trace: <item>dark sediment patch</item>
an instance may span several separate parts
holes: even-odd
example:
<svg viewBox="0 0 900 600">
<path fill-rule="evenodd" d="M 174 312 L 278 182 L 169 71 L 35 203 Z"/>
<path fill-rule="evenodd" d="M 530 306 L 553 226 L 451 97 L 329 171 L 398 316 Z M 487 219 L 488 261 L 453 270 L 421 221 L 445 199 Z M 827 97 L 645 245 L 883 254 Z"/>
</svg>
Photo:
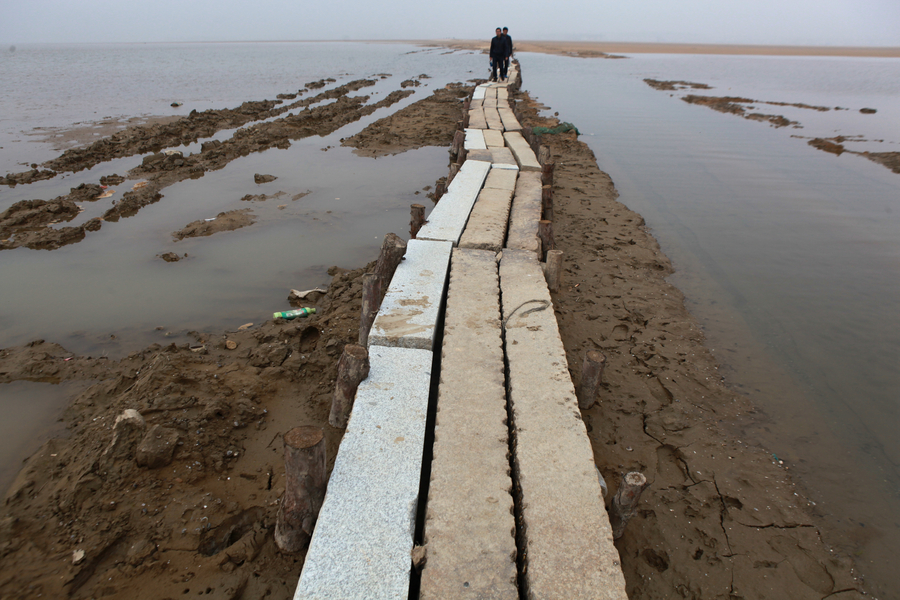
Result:
<svg viewBox="0 0 900 600">
<path fill-rule="evenodd" d="M 691 82 L 680 80 L 665 81 L 652 79 L 653 78 L 645 78 L 643 81 L 653 88 L 662 91 L 672 91 L 684 89 L 714 89 L 707 84 Z"/>
<path fill-rule="evenodd" d="M 900 152 L 857 152 L 855 153 L 888 168 L 895 173 L 900 174 Z"/>
<path fill-rule="evenodd" d="M 816 138 L 806 142 L 811 146 L 820 150 L 838 155 L 842 154 L 846 149 L 841 142 L 844 140 Z"/>
<path fill-rule="evenodd" d="M 708 107 L 719 112 L 734 114 L 752 120 L 767 122 L 771 125 L 777 128 L 784 127 L 791 125 L 798 129 L 800 126 L 798 122 L 789 120 L 783 116 L 779 115 L 768 115 L 760 113 L 748 113 L 743 104 L 755 104 L 760 102 L 751 99 L 738 97 L 720 97 L 700 96 L 691 94 L 681 98 L 684 102 Z"/>
<path fill-rule="evenodd" d="M 450 146 L 457 122 L 461 117 L 462 100 L 471 93 L 472 87 L 456 83 L 434 91 L 431 95 L 371 124 L 357 134 L 342 140 L 342 145 L 356 148 L 353 153 L 363 156 L 374 157 L 398 153 L 426 146 Z"/>
<path fill-rule="evenodd" d="M 240 209 L 220 213 L 212 220 L 201 219 L 190 223 L 180 230 L 173 232 L 173 237 L 176 241 L 191 237 L 209 236 L 224 231 L 231 231 L 251 225 L 255 221 L 255 217 L 252 213 L 251 209 Z"/>
</svg>

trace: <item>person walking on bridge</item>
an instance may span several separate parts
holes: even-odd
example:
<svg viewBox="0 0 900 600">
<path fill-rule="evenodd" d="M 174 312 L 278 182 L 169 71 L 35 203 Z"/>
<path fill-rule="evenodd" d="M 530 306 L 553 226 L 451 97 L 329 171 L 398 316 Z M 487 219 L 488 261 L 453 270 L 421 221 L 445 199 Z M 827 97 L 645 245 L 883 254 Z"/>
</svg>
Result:
<svg viewBox="0 0 900 600">
<path fill-rule="evenodd" d="M 501 28 L 497 27 L 495 31 L 496 35 L 491 41 L 489 53 L 492 71 L 490 81 L 498 81 L 498 68 L 500 71 L 500 77 L 503 78 L 506 74 L 505 66 L 506 52 L 506 41 L 502 34 Z"/>
<path fill-rule="evenodd" d="M 503 27 L 502 32 L 507 46 L 507 50 L 506 55 L 503 72 L 503 78 L 505 81 L 508 77 L 508 71 L 511 58 L 513 51 L 513 45 L 511 37 L 508 34 L 508 27 Z"/>
</svg>

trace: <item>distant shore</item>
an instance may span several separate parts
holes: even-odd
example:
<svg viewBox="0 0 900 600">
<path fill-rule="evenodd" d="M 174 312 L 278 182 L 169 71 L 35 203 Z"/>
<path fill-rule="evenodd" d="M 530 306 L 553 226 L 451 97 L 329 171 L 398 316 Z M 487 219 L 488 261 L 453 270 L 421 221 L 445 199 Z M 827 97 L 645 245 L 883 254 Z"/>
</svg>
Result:
<svg viewBox="0 0 900 600">
<path fill-rule="evenodd" d="M 900 57 L 900 47 L 803 46 L 771 45 L 747 45 L 617 42 L 536 41 L 519 40 L 514 37 L 516 51 L 588 57 L 600 57 L 604 55 L 619 53 L 634 54 L 638 53 L 679 54 L 763 55 L 770 56 L 829 56 L 852 57 Z M 489 39 L 483 40 L 410 40 L 410 42 L 423 45 L 475 50 L 488 49 Z"/>
</svg>

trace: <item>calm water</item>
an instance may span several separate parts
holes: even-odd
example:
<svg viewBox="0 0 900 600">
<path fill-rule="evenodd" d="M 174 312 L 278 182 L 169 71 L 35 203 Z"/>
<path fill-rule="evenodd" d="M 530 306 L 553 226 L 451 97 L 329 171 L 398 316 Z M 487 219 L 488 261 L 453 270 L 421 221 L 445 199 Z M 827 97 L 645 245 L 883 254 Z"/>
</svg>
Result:
<svg viewBox="0 0 900 600">
<path fill-rule="evenodd" d="M 643 215 L 677 270 L 672 282 L 684 291 L 732 385 L 749 396 L 769 415 L 765 426 L 745 433 L 785 460 L 817 504 L 827 526 L 839 530 L 833 540 L 858 557 L 861 569 L 881 597 L 898 598 L 900 583 L 893 558 L 900 554 L 900 271 L 900 175 L 855 155 L 836 156 L 815 150 L 795 136 L 822 137 L 861 135 L 871 141 L 847 145 L 853 150 L 900 151 L 900 59 L 787 58 L 637 55 L 628 60 L 596 61 L 529 55 L 522 57 L 527 89 L 580 128 L 603 170 L 611 175 L 626 205 Z M 803 129 L 777 128 L 685 103 L 642 82 L 645 77 L 706 83 L 716 88 L 702 94 L 744 96 L 757 100 L 847 107 L 853 110 L 824 112 L 756 104 L 757 110 L 799 121 Z M 875 116 L 858 113 L 862 107 L 877 108 Z"/>
<path fill-rule="evenodd" d="M 732 385 L 750 396 L 770 416 L 766 425 L 745 433 L 785 460 L 817 505 L 834 541 L 854 555 L 880 597 L 897 597 L 900 581 L 890 558 L 900 552 L 900 318 L 900 175 L 854 155 L 835 156 L 812 149 L 799 136 L 861 135 L 870 141 L 848 144 L 852 150 L 900 151 L 900 60 L 890 59 L 787 58 L 638 55 L 626 60 L 590 60 L 523 54 L 524 87 L 579 127 L 629 207 L 643 215 L 678 270 L 672 281 L 684 291 Z M 327 136 L 294 142 L 289 150 L 272 150 L 234 161 L 226 168 L 166 189 L 162 200 L 72 246 L 51 252 L 21 250 L 0 252 L 0 348 L 40 337 L 59 342 L 73 351 L 116 356 L 155 341 L 184 341 L 186 330 L 216 331 L 262 320 L 285 307 L 288 290 L 326 283 L 328 265 L 359 266 L 373 258 L 384 232 L 405 233 L 409 204 L 424 199 L 415 193 L 446 173 L 446 150 L 430 148 L 376 160 L 359 158 L 339 146 L 339 139 L 448 83 L 485 75 L 483 56 L 398 45 L 286 44 L 184 44 L 21 47 L 0 57 L 0 172 L 15 171 L 58 154 L 34 135 L 36 127 L 68 127 L 105 118 L 176 114 L 235 105 L 301 89 L 306 82 L 334 75 L 339 83 L 384 72 L 393 76 L 359 92 L 376 100 L 421 72 L 432 76 L 410 99 Z M 713 85 L 708 94 L 851 108 L 826 112 L 759 105 L 755 108 L 801 122 L 803 129 L 778 129 L 688 104 L 642 83 L 643 77 L 689 80 Z M 258 223 L 242 230 L 175 243 L 170 233 L 191 221 L 249 205 L 238 201 L 244 194 L 311 191 L 295 203 L 288 198 L 253 204 Z M 111 172 L 123 174 L 139 161 L 130 157 L 52 181 L 0 190 L 0 210 L 23 198 L 50 198 Z M 48 397 L 42 384 L 17 384 L 13 395 L 0 388 L 0 398 Z M 167 265 L 154 256 L 167 251 L 189 254 L 189 260 Z M 77 222 L 103 212 L 109 199 L 86 205 Z M 275 182 L 258 187 L 251 176 L 258 172 L 279 176 Z M 876 115 L 860 115 L 862 107 L 877 108 Z"/>
<path fill-rule="evenodd" d="M 482 63 L 473 53 L 425 49 L 404 45 L 298 44 L 210 44 L 25 47 L 0 55 L 0 80 L 16 82 L 3 88 L 0 115 L 23 115 L 0 120 L 0 172 L 23 170 L 21 156 L 43 161 L 58 153 L 20 131 L 38 126 L 63 127 L 97 118 L 155 114 L 182 114 L 192 109 L 222 108 L 298 90 L 307 82 L 333 75 L 340 83 L 385 72 L 392 76 L 358 92 L 378 101 L 408 78 L 429 74 L 410 98 L 325 136 L 295 141 L 288 150 L 275 149 L 234 160 L 226 168 L 165 188 L 162 201 L 144 208 L 134 217 L 110 223 L 84 241 L 52 252 L 20 249 L 0 254 L 0 348 L 39 338 L 58 341 L 74 352 L 119 355 L 154 341 L 183 341 L 186 330 L 220 330 L 270 318 L 272 312 L 286 308 L 289 289 L 306 289 L 329 282 L 328 266 L 358 267 L 373 259 L 385 232 L 404 233 L 408 227 L 410 203 L 423 201 L 425 189 L 446 173 L 447 149 L 429 148 L 377 159 L 355 157 L 339 140 L 450 82 L 468 80 Z M 86 171 L 27 186 L 0 189 L 0 210 L 21 199 L 56 197 L 82 182 L 97 182 L 102 175 L 125 172 L 140 162 L 139 157 L 115 160 Z M 258 223 L 238 231 L 174 242 L 170 233 L 197 219 L 214 217 L 221 211 L 252 208 Z M 134 184 L 126 181 L 112 198 L 86 203 L 73 225 L 99 215 Z M 264 202 L 240 202 L 244 194 L 287 194 Z M 169 251 L 190 257 L 170 265 L 155 257 Z M 279 179 L 263 186 L 254 184 L 253 173 L 271 173 Z M 169 106 L 174 98 L 185 103 L 176 110 Z M 293 195 L 309 191 L 303 199 L 291 201 Z M 183 151 L 198 151 L 198 143 Z"/>
</svg>

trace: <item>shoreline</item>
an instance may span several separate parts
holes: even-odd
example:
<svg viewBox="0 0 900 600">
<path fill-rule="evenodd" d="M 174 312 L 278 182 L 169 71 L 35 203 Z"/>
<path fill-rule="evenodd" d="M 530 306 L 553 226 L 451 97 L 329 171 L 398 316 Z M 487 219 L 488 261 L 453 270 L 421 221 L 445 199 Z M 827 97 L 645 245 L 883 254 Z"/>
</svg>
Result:
<svg viewBox="0 0 900 600">
<path fill-rule="evenodd" d="M 704 44 L 632 42 L 593 42 L 518 40 L 514 40 L 516 52 L 534 52 L 559 55 L 592 57 L 601 57 L 606 54 L 624 53 L 629 54 L 710 54 L 733 55 L 789 56 L 877 57 L 895 58 L 900 57 L 900 47 L 813 46 Z M 450 40 L 396 40 L 426 46 L 435 46 L 469 50 L 487 50 L 490 41 L 448 39 Z M 380 43 L 377 39 L 369 42 Z"/>
</svg>

